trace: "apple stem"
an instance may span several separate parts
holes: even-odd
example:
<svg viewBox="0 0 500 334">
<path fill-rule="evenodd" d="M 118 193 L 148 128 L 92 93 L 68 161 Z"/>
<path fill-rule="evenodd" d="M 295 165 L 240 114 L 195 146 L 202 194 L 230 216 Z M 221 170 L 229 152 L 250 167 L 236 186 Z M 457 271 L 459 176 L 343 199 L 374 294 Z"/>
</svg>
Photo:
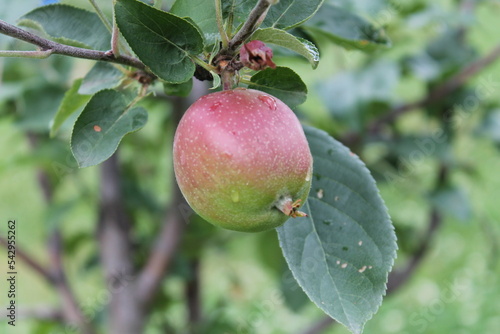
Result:
<svg viewBox="0 0 500 334">
<path fill-rule="evenodd" d="M 222 70 L 221 74 L 221 78 L 223 85 L 223 90 L 229 90 L 233 89 L 234 85 L 234 79 L 235 75 L 234 71 L 229 70 L 225 69 L 227 70 Z"/>
<path fill-rule="evenodd" d="M 301 217 L 307 217 L 307 214 L 303 212 L 298 210 L 298 209 L 301 205 L 301 199 L 295 200 L 294 202 L 290 196 L 284 196 L 286 197 L 281 197 L 276 203 L 275 207 L 277 208 L 286 215 L 292 217 L 292 218 Z"/>
</svg>

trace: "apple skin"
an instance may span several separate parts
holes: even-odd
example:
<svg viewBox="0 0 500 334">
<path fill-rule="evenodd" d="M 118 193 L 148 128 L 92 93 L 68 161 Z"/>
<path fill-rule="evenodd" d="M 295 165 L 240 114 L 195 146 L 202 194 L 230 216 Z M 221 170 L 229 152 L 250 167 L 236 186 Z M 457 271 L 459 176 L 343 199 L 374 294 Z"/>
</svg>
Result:
<svg viewBox="0 0 500 334">
<path fill-rule="evenodd" d="M 304 133 L 299 121 L 291 109 L 280 100 L 266 93 L 252 89 L 238 88 L 205 95 L 190 106 L 179 123 L 174 139 L 173 150 L 174 169 L 179 188 L 190 205 L 202 218 L 215 225 L 227 229 L 246 232 L 256 232 L 271 229 L 281 225 L 291 216 L 296 216 L 290 211 L 292 203 L 305 203 L 311 186 L 312 164 L 312 156 Z"/>
</svg>

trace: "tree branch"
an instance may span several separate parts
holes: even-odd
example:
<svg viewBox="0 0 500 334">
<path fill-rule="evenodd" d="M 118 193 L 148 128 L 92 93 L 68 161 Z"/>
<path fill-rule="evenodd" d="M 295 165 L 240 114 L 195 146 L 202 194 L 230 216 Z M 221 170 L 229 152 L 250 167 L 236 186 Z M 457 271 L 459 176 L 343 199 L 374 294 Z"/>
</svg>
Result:
<svg viewBox="0 0 500 334">
<path fill-rule="evenodd" d="M 387 286 L 387 295 L 391 294 L 407 282 L 412 275 L 422 262 L 429 250 L 433 235 L 434 235 L 442 223 L 442 217 L 436 208 L 432 208 L 430 214 L 428 228 L 422 240 L 423 240 L 408 262 L 404 269 L 398 271 L 394 271 L 390 274 Z"/>
<path fill-rule="evenodd" d="M 187 280 L 185 290 L 185 294 L 187 302 L 187 309 L 188 313 L 187 322 L 192 332 L 197 333 L 197 327 L 200 322 L 202 318 L 201 304 L 200 281 L 200 264 L 199 259 L 195 259 L 190 262 L 191 274 L 192 276 Z"/>
<path fill-rule="evenodd" d="M 63 265 L 62 252 L 63 254 L 63 241 L 59 229 L 55 229 L 52 233 L 48 241 L 49 249 L 49 253 L 51 260 L 55 282 L 55 286 L 62 301 L 63 308 L 62 313 L 66 322 L 71 324 L 75 324 L 80 329 L 81 333 L 92 334 L 95 332 L 90 323 L 83 315 L 76 299 L 69 285 Z"/>
<path fill-rule="evenodd" d="M 29 254 L 24 251 L 17 243 L 16 246 L 16 257 L 20 259 L 29 267 L 42 277 L 51 285 L 56 286 L 56 280 L 51 271 L 41 264 L 36 260 Z M 8 247 L 8 243 L 6 239 L 0 236 L 0 244 L 7 249 Z"/>
<path fill-rule="evenodd" d="M 402 115 L 412 110 L 426 106 L 442 99 L 462 86 L 475 75 L 496 61 L 500 56 L 500 45 L 497 45 L 491 52 L 484 57 L 477 60 L 465 67 L 458 73 L 443 83 L 434 88 L 429 94 L 420 100 L 399 106 L 393 109 L 381 117 L 377 119 L 368 126 L 368 130 L 372 133 L 375 133 L 379 131 L 382 125 L 392 122 Z"/>
<path fill-rule="evenodd" d="M 138 288 L 137 293 L 143 305 L 148 306 L 154 298 L 154 296 L 160 285 L 173 260 L 183 234 L 185 226 L 180 210 L 186 204 L 174 177 L 172 179 L 172 199 L 171 204 L 164 221 L 163 227 L 158 238 L 155 242 L 154 248 L 138 278 L 137 285 Z M 177 125 L 184 112 L 190 105 L 190 100 L 183 98 L 174 98 L 173 103 L 174 123 Z"/>
<path fill-rule="evenodd" d="M 176 183 L 174 187 L 173 202 L 165 219 L 163 227 L 148 260 L 140 274 L 137 281 L 137 295 L 140 300 L 142 305 L 146 307 L 151 303 L 161 283 L 173 260 L 184 231 L 185 225 L 180 214 L 179 208 L 183 201 L 179 189 Z"/>
<path fill-rule="evenodd" d="M 93 334 L 95 332 L 90 324 L 84 317 L 79 307 L 76 299 L 67 281 L 63 267 L 62 254 L 62 238 L 59 229 L 55 228 L 51 233 L 48 242 L 48 246 L 51 263 L 50 268 L 46 268 L 27 253 L 18 245 L 16 245 L 16 256 L 21 259 L 24 263 L 36 272 L 58 291 L 63 306 L 62 313 L 65 322 L 77 325 L 83 334 Z M 37 178 L 45 201 L 50 205 L 53 195 L 53 190 L 48 175 L 41 170 L 37 170 Z M 28 139 L 33 149 L 36 149 L 38 138 L 34 135 L 28 132 Z M 7 248 L 8 244 L 4 238 L 0 237 L 0 244 Z"/>
<path fill-rule="evenodd" d="M 132 261 L 132 243 L 130 237 L 130 224 L 123 205 L 120 172 L 117 152 L 101 165 L 101 195 L 97 236 L 99 244 L 100 257 L 107 286 L 112 294 L 109 306 L 109 328 L 107 332 L 111 334 L 129 334 L 142 333 L 146 318 L 145 311 L 140 307 L 137 299 L 133 282 L 134 268 Z"/>
<path fill-rule="evenodd" d="M 178 247 L 187 222 L 183 220 L 187 219 L 181 210 L 189 206 L 185 201 L 178 187 L 174 176 L 172 174 L 172 198 L 170 207 L 165 218 L 161 232 L 154 244 L 151 254 L 139 275 L 137 281 L 137 295 L 144 307 L 148 306 L 154 298 L 157 291 L 172 262 Z M 193 83 L 194 86 L 189 98 L 173 98 L 173 105 L 174 124 L 177 125 L 186 109 L 196 100 L 201 96 L 206 94 L 207 86 L 202 82 L 195 80 Z"/>
<path fill-rule="evenodd" d="M 300 333 L 301 334 L 318 334 L 322 333 L 331 326 L 336 323 L 336 321 L 330 317 L 324 317 L 315 323 L 309 328 Z"/>
<path fill-rule="evenodd" d="M 146 71 L 148 71 L 146 67 L 139 59 L 124 55 L 115 56 L 112 52 L 106 52 L 75 47 L 62 44 L 51 41 L 38 36 L 27 31 L 19 28 L 0 19 L 0 33 L 29 43 L 38 46 L 42 52 L 53 54 L 57 54 L 79 58 L 100 61 L 110 62 L 133 67 Z M 16 51 L 5 51 L 8 52 L 18 52 Z"/>
<path fill-rule="evenodd" d="M 57 319 L 51 320 L 58 320 L 77 325 L 83 334 L 90 334 L 95 333 L 88 321 L 83 316 L 72 291 L 69 286 L 63 268 L 61 254 L 62 252 L 61 237 L 58 231 L 54 231 L 49 239 L 49 243 L 52 267 L 51 269 L 47 269 L 38 262 L 27 253 L 18 245 L 16 245 L 16 256 L 20 259 L 28 266 L 41 276 L 59 292 L 63 307 L 61 312 L 57 314 Z M 7 248 L 8 246 L 7 241 L 2 237 L 0 237 L 0 244 Z"/>
<path fill-rule="evenodd" d="M 229 42 L 228 47 L 229 51 L 233 51 L 249 37 L 250 37 L 256 28 L 264 19 L 268 9 L 276 1 L 266 0 L 259 0 L 255 6 L 250 13 L 248 18 L 245 22 L 242 27 Z"/>
<path fill-rule="evenodd" d="M 63 240 L 59 228 L 56 227 L 52 230 L 48 239 L 48 250 L 51 262 L 51 268 L 50 272 L 52 283 L 58 292 L 63 306 L 62 312 L 65 322 L 77 325 L 83 334 L 93 334 L 95 332 L 89 321 L 84 317 L 81 311 L 76 298 L 68 283 L 63 263 Z M 41 169 L 37 169 L 37 176 L 38 182 L 42 192 L 43 196 L 47 204 L 51 204 L 53 197 L 53 188 L 48 175 Z M 37 149 L 38 143 L 38 137 L 34 134 L 28 133 L 28 139 L 33 150 Z"/>
<path fill-rule="evenodd" d="M 62 310 L 58 308 L 54 308 L 49 305 L 43 305 L 45 306 L 40 306 L 28 308 L 19 308 L 18 313 L 19 319 L 32 319 L 39 320 L 56 322 L 60 323 L 64 322 L 64 318 Z"/>
</svg>

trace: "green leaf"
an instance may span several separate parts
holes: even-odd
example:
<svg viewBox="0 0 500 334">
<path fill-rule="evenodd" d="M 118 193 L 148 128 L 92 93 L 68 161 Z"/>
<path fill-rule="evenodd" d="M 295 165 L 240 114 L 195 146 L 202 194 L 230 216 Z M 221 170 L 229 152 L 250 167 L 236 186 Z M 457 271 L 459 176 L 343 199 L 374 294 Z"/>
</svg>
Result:
<svg viewBox="0 0 500 334">
<path fill-rule="evenodd" d="M 61 226 L 63 222 L 70 218 L 68 217 L 74 208 L 78 206 L 80 198 L 75 198 L 61 202 L 54 203 L 46 209 L 44 222 L 45 226 L 52 228 L 57 228 Z"/>
<path fill-rule="evenodd" d="M 16 125 L 26 131 L 45 134 L 49 132 L 49 126 L 57 111 L 64 94 L 64 90 L 59 86 L 42 82 L 41 81 L 39 86 L 24 92 L 23 97 L 24 108 L 21 109 L 21 113 Z"/>
<path fill-rule="evenodd" d="M 271 43 L 291 50 L 305 57 L 311 64 L 314 70 L 316 68 L 319 62 L 319 52 L 315 45 L 309 41 L 301 38 L 299 38 L 282 30 L 273 28 L 266 28 L 255 31 L 249 40 L 259 40 L 265 43 Z"/>
<path fill-rule="evenodd" d="M 450 185 L 438 189 L 433 193 L 432 193 L 430 198 L 439 211 L 456 219 L 462 221 L 466 221 L 470 219 L 472 215 L 472 209 L 470 201 L 467 195 L 463 189 L 459 187 Z"/>
<path fill-rule="evenodd" d="M 286 30 L 290 29 L 303 23 L 312 17 L 316 13 L 325 0 L 280 0 L 277 4 L 271 6 L 261 27 L 271 27 Z M 256 4 L 258 0 L 223 0 L 225 7 L 230 11 L 232 8 L 235 18 L 235 26 L 238 26 L 247 19 L 250 12 Z"/>
<path fill-rule="evenodd" d="M 392 267 L 397 249 L 395 233 L 385 206 L 372 177 L 362 161 L 345 147 L 323 131 L 310 127 L 305 127 L 305 132 L 309 142 L 314 161 L 313 181 L 311 191 L 307 202 L 302 208 L 309 217 L 291 219 L 277 229 L 282 250 L 293 275 L 309 297 L 315 304 L 330 316 L 347 327 L 352 333 L 361 333 L 364 325 L 378 309 L 385 294 L 388 274 Z"/>
<path fill-rule="evenodd" d="M 251 77 L 251 84 L 249 84 L 249 88 L 256 89 L 266 92 L 278 98 L 292 108 L 305 102 L 307 95 L 307 88 L 299 75 L 289 68 L 285 67 L 276 67 L 276 69 L 269 68 L 258 72 Z"/>
<path fill-rule="evenodd" d="M 303 23 L 312 17 L 316 13 L 323 3 L 324 0 L 280 0 L 276 5 L 272 5 L 263 23 L 263 27 L 272 27 L 285 30 L 290 29 Z"/>
<path fill-rule="evenodd" d="M 258 0 L 222 0 L 223 10 L 225 19 L 232 12 L 234 20 L 233 27 L 241 27 L 242 23 L 248 18 L 249 14 L 256 4 Z"/>
<path fill-rule="evenodd" d="M 335 0 L 334 3 L 338 6 L 343 8 L 353 13 L 360 13 L 372 15 L 380 14 L 380 12 L 384 10 L 388 11 L 390 10 L 395 11 L 397 4 L 391 3 L 391 0 L 376 0 L 364 1 L 342 0 Z M 410 6 L 414 4 L 408 3 L 397 7 L 397 11 L 403 11 L 404 7 Z"/>
<path fill-rule="evenodd" d="M 110 42 L 111 36 L 109 32 L 96 14 L 86 10 L 67 5 L 55 4 L 37 8 L 23 16 L 18 23 L 22 25 L 42 30 L 55 41 L 65 44 L 74 46 L 99 50 L 106 50 L 110 49 Z"/>
<path fill-rule="evenodd" d="M 26 0 L 20 1 L 4 0 L 0 0 L 0 18 L 4 21 L 10 23 L 14 23 L 24 14 L 28 11 L 39 6 L 40 4 L 40 0 Z M 12 40 L 7 36 L 0 33 L 0 49 L 4 50 L 7 49 L 7 44 Z"/>
<path fill-rule="evenodd" d="M 500 144 L 500 109 L 494 109 L 487 112 L 480 124 L 476 132 L 478 134 L 490 139 L 495 143 Z"/>
<path fill-rule="evenodd" d="M 157 9 L 135 0 L 119 0 L 115 6 L 116 21 L 121 32 L 136 55 L 160 78 L 171 83 L 182 83 L 188 80 L 194 75 L 195 65 L 190 58 L 193 55 L 197 55 L 203 51 L 203 38 L 196 27 L 189 21 L 169 13 Z"/>
<path fill-rule="evenodd" d="M 0 16 L 2 20 L 9 23 L 13 23 L 29 10 L 40 6 L 40 0 L 28 0 L 18 1 L 4 0 L 0 0 Z"/>
<path fill-rule="evenodd" d="M 78 93 L 85 95 L 91 95 L 96 93 L 104 89 L 108 89 L 115 88 L 121 83 L 124 78 L 124 74 L 114 66 L 112 64 L 104 62 L 97 62 L 87 74 L 84 78 L 79 89 Z"/>
<path fill-rule="evenodd" d="M 83 79 L 77 79 L 69 90 L 65 94 L 57 112 L 50 126 L 50 136 L 54 137 L 57 132 L 67 118 L 70 116 L 91 99 L 91 95 L 80 95 L 78 92 Z"/>
<path fill-rule="evenodd" d="M 12 99 L 18 98 L 26 89 L 26 84 L 19 83 L 17 82 L 13 83 L 7 82 L 2 82 L 2 84 L 0 92 L 0 102 Z"/>
<path fill-rule="evenodd" d="M 317 84 L 316 89 L 328 109 L 335 118 L 349 123 L 349 126 L 356 129 L 363 127 L 365 121 L 378 106 L 382 107 L 383 113 L 395 99 L 395 91 L 400 79 L 400 69 L 396 63 L 385 60 L 378 60 L 367 65 L 366 67 L 351 71 L 337 73 L 335 76 L 323 82 Z"/>
<path fill-rule="evenodd" d="M 188 96 L 192 89 L 193 82 L 192 77 L 191 79 L 185 82 L 186 83 L 176 84 L 164 83 L 164 90 L 165 94 L 173 96 L 186 97 Z"/>
<path fill-rule="evenodd" d="M 289 309 L 296 313 L 300 312 L 302 308 L 310 303 L 308 296 L 304 292 L 297 282 L 292 273 L 287 266 L 285 270 L 281 275 L 280 285 L 280 289 L 283 295 L 284 302 Z"/>
<path fill-rule="evenodd" d="M 80 167 L 86 167 L 95 165 L 101 163 L 112 155 L 117 148 L 120 141 L 126 134 L 140 129 L 147 123 L 147 113 L 145 109 L 139 107 L 133 108 L 130 106 L 131 98 L 125 96 L 124 94 L 114 90 L 103 90 L 94 95 L 84 109 L 78 118 L 73 129 L 71 144 L 72 151 Z"/>
<path fill-rule="evenodd" d="M 327 37 L 335 43 L 347 49 L 357 49 L 368 52 L 373 51 L 382 47 L 386 47 L 390 46 L 390 41 L 386 36 L 384 30 L 377 28 L 364 19 L 341 8 L 326 3 L 318 12 L 303 28 L 312 33 L 316 33 Z"/>
<path fill-rule="evenodd" d="M 209 89 L 213 90 L 216 89 L 221 86 L 221 78 L 218 74 L 213 71 L 210 71 L 210 73 L 212 76 L 213 80 L 212 87 Z"/>
<path fill-rule="evenodd" d="M 203 33 L 207 44 L 210 45 L 215 43 L 220 37 L 216 19 L 215 2 L 214 0 L 177 0 L 173 5 L 170 12 L 180 17 L 188 17 L 193 20 Z"/>
<path fill-rule="evenodd" d="M 439 68 L 442 77 L 446 78 L 453 73 L 455 73 L 461 69 L 465 63 L 472 61 L 477 55 L 473 47 L 465 42 L 463 38 L 463 30 L 458 27 L 454 29 L 448 29 L 436 38 L 430 41 L 425 51 L 427 56 L 431 58 Z"/>
</svg>

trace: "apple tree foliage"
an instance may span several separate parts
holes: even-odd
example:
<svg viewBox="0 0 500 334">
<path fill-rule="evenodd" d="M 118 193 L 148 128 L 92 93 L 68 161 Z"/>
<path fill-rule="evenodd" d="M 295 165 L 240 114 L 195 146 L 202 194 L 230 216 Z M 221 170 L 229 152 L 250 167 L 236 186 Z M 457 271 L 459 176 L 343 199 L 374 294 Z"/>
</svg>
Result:
<svg viewBox="0 0 500 334">
<path fill-rule="evenodd" d="M 275 50 L 277 68 L 259 71 L 237 69 L 238 86 L 261 90 L 279 98 L 295 110 L 304 122 L 304 128 L 314 160 L 314 168 L 311 192 L 303 209 L 309 216 L 289 220 L 276 230 L 283 255 L 296 283 L 321 310 L 354 333 L 361 333 L 365 324 L 377 311 L 386 292 L 387 280 L 396 256 L 396 237 L 390 216 L 370 171 L 359 156 L 363 141 L 385 142 L 379 128 L 388 125 L 389 131 L 401 139 L 390 143 L 378 162 L 392 165 L 382 173 L 376 164 L 373 170 L 382 183 L 401 178 L 401 159 L 415 145 L 421 145 L 445 167 L 449 164 L 446 144 L 454 137 L 454 128 L 445 124 L 443 133 L 435 140 L 428 135 L 419 138 L 400 133 L 394 123 L 378 121 L 398 105 L 393 92 L 401 78 L 409 73 L 428 83 L 429 91 L 449 79 L 478 55 L 463 41 L 463 22 L 454 23 L 421 51 L 406 55 L 396 62 L 381 57 L 392 45 L 390 34 L 375 19 L 375 13 L 385 10 L 390 15 L 406 18 L 430 10 L 423 1 L 414 1 L 403 7 L 386 0 L 368 1 L 290 0 L 271 1 L 215 0 L 189 0 L 163 1 L 116 0 L 104 14 L 91 7 L 74 5 L 66 1 L 27 1 L 32 10 L 24 11 L 11 2 L 2 1 L 1 19 L 59 44 L 107 53 L 106 57 L 81 74 L 66 57 L 57 56 L 37 61 L 41 69 L 23 68 L 20 61 L 4 69 L 4 82 L 0 94 L 0 101 L 12 102 L 26 100 L 16 124 L 29 133 L 45 134 L 53 138 L 44 143 L 47 150 L 38 157 L 56 179 L 73 172 L 74 167 L 89 167 L 102 163 L 112 156 L 128 135 L 143 128 L 154 111 L 153 123 L 175 124 L 174 116 L 158 119 L 158 108 L 187 99 L 196 81 L 211 81 L 212 90 L 221 89 L 221 62 L 237 61 L 239 46 L 251 40 L 261 40 Z M 309 64 L 311 73 L 322 63 L 336 60 L 321 58 L 321 49 L 333 45 L 343 52 L 361 52 L 369 55 L 368 61 L 356 70 L 342 72 L 309 88 L 294 69 L 280 64 L 281 59 L 300 58 Z M 431 200 L 440 211 L 465 217 L 469 214 L 463 193 L 443 177 L 431 194 Z M 139 184 L 136 168 L 130 165 L 126 171 L 130 180 L 126 192 L 141 194 L 131 206 L 158 214 L 162 209 L 157 199 L 151 199 Z M 428 118 L 443 119 L 439 116 L 457 101 L 465 101 L 471 93 L 465 87 L 450 91 L 449 101 L 441 98 L 440 103 L 424 99 L 420 106 L 427 106 Z M 312 89 L 334 123 L 325 124 L 307 116 L 300 109 Z M 498 111 L 492 110 L 487 116 L 496 122 L 486 122 L 479 132 L 498 141 Z M 55 225 L 73 203 L 69 201 L 50 212 L 49 219 Z M 244 25 L 258 6 L 265 3 L 268 7 L 250 29 Z M 156 134 L 148 139 L 152 153 L 158 140 L 167 140 L 164 134 Z M 0 39 L 2 50 L 28 47 Z M 126 149 L 132 157 L 141 144 L 131 142 Z M 56 140 L 69 130 L 72 135 L 65 145 Z M 121 55 L 137 61 L 125 63 L 114 61 Z M 234 37 L 244 30 L 249 30 L 239 40 Z M 196 234 L 194 245 L 204 238 Z M 51 71 L 42 68 L 51 61 Z M 30 70 L 41 74 L 31 78 Z M 290 302 L 292 308 L 304 302 Z M 191 216 L 192 224 L 201 218 Z M 336 138 L 341 136 L 347 147 Z"/>
</svg>

